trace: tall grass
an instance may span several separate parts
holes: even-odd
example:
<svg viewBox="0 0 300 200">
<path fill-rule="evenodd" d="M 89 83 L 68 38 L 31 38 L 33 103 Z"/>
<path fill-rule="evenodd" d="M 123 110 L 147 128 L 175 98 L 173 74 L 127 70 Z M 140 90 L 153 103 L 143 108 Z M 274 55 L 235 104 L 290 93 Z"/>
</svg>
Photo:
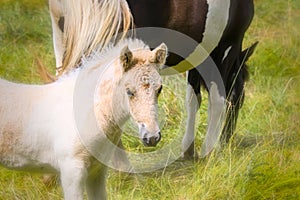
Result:
<svg viewBox="0 0 300 200">
<path fill-rule="evenodd" d="M 246 99 L 239 118 L 234 140 L 227 146 L 215 152 L 208 158 L 198 161 L 184 161 L 180 160 L 165 168 L 152 173 L 131 175 L 110 170 L 108 180 L 107 190 L 109 199 L 174 199 L 179 200 L 206 199 L 299 199 L 300 193 L 300 89 L 300 39 L 299 35 L 300 25 L 300 2 L 293 0 L 280 0 L 276 1 L 266 0 L 255 0 L 256 15 L 251 26 L 246 35 L 245 47 L 256 41 L 260 42 L 255 54 L 249 61 L 251 77 L 246 86 Z M 37 67 L 36 59 L 40 59 L 53 73 L 54 69 L 54 58 L 52 44 L 50 19 L 46 0 L 2 0 L 0 7 L 0 74 L 2 78 L 20 82 L 33 83 L 40 83 Z M 40 175 L 10 171 L 0 167 L 0 199 L 62 199 L 62 194 L 60 186 L 47 187 L 42 183 Z M 163 105 L 170 103 L 174 107 L 166 107 L 166 111 L 174 116 L 179 115 L 176 97 L 172 96 L 170 91 L 166 90 L 161 99 Z M 205 100 L 201 109 L 197 137 L 198 152 L 204 136 L 206 123 L 205 114 L 207 106 Z M 176 132 L 177 118 L 170 118 L 165 122 L 167 127 L 162 142 L 168 143 Z M 144 151 L 139 141 L 130 136 L 125 136 L 125 143 L 128 149 L 134 151 Z"/>
</svg>

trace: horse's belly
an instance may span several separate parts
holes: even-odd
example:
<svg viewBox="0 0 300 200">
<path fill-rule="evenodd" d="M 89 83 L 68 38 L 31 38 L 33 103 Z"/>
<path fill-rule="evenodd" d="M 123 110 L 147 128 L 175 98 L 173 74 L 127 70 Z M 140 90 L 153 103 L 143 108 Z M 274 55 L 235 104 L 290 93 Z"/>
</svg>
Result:
<svg viewBox="0 0 300 200">
<path fill-rule="evenodd" d="M 19 123 L 15 120 L 2 120 L 0 123 L 0 164 L 8 168 L 12 169 L 28 171 L 47 172 L 52 172 L 54 168 L 55 164 L 51 159 L 51 155 L 53 155 L 51 148 L 52 143 L 48 139 L 47 143 L 44 139 L 48 137 L 40 135 L 32 134 L 26 134 L 26 131 L 24 130 L 23 123 Z M 33 133 L 39 130 L 32 130 Z M 18 118 L 18 116 L 15 117 Z"/>
<path fill-rule="evenodd" d="M 13 132 L 12 130 L 8 131 L 8 129 L 2 129 L 2 133 L 0 130 L 0 164 L 8 168 L 12 169 L 28 171 L 47 172 L 54 172 L 54 167 L 53 167 L 55 163 L 50 163 L 50 157 L 46 155 L 44 157 L 41 152 L 32 145 L 26 145 L 22 136 L 19 132 Z M 49 155 L 52 153 L 48 150 Z"/>
</svg>

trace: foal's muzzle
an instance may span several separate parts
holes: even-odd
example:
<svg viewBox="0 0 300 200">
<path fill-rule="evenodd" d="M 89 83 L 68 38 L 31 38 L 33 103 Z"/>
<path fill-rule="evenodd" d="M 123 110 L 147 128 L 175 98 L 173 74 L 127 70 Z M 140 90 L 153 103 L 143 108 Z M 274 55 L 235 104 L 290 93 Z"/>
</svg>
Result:
<svg viewBox="0 0 300 200">
<path fill-rule="evenodd" d="M 159 142 L 161 138 L 161 134 L 159 130 L 158 132 L 154 134 L 146 133 L 142 139 L 145 146 L 156 146 L 158 142 Z"/>
<path fill-rule="evenodd" d="M 139 130 L 141 137 L 142 140 L 144 145 L 147 146 L 156 146 L 159 141 L 160 141 L 161 137 L 161 135 L 160 130 L 159 130 L 155 132 L 154 133 L 148 130 L 145 124 L 139 124 Z"/>
</svg>

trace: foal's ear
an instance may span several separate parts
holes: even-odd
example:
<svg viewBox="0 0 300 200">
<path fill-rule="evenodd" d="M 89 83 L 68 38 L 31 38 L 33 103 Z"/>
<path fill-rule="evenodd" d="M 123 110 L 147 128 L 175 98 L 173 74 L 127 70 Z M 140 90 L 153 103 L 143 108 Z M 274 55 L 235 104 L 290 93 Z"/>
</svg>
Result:
<svg viewBox="0 0 300 200">
<path fill-rule="evenodd" d="M 126 46 L 122 49 L 120 57 L 120 62 L 124 69 L 124 72 L 128 71 L 131 67 L 133 65 L 131 65 L 133 57 L 133 55 L 131 51 L 129 50 L 128 46 Z"/>
<path fill-rule="evenodd" d="M 153 50 L 154 54 L 154 56 L 152 62 L 157 63 L 162 65 L 163 64 L 166 62 L 167 55 L 167 51 L 168 51 L 167 47 L 163 42 L 162 44 Z"/>
</svg>

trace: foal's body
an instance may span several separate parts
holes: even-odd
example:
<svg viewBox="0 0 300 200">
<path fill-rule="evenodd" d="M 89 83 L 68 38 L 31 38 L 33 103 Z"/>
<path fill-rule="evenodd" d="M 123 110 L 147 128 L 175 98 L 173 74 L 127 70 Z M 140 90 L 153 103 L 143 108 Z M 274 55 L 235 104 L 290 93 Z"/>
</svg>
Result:
<svg viewBox="0 0 300 200">
<path fill-rule="evenodd" d="M 99 155 L 105 156 L 107 162 L 114 151 L 114 147 L 107 148 L 106 143 L 118 144 L 121 134 L 121 127 L 130 116 L 139 125 L 141 138 L 146 145 L 154 146 L 160 139 L 160 134 L 157 116 L 157 101 L 161 80 L 158 70 L 164 64 L 167 50 L 165 44 L 152 51 L 143 42 L 136 40 L 125 40 L 116 47 L 106 50 L 103 54 L 95 53 L 88 61 L 84 62 L 82 69 L 71 72 L 53 83 L 41 86 L 19 84 L 13 83 L 0 79 L 0 164 L 12 169 L 48 173 L 59 173 L 65 198 L 69 200 L 83 199 L 84 186 L 86 186 L 89 199 L 105 199 L 106 195 L 105 188 L 105 182 L 106 166 L 97 160 Z M 78 90 L 83 85 L 84 90 L 94 88 L 91 98 L 91 105 L 84 105 L 84 112 L 76 112 L 77 106 L 83 106 L 75 103 L 85 103 L 80 101 L 81 93 L 77 94 Z M 131 52 L 127 45 L 135 51 Z M 92 124 L 94 117 L 96 124 Z M 99 78 L 99 69 L 102 70 Z"/>
<path fill-rule="evenodd" d="M 46 173 L 60 173 L 62 184 L 66 199 L 81 199 L 83 191 L 83 178 L 87 171 L 84 161 L 77 154 L 78 149 L 84 150 L 77 132 L 73 114 L 73 94 L 76 78 L 68 78 L 61 82 L 57 82 L 42 86 L 22 85 L 0 80 L 0 86 L 1 90 L 0 105 L 0 163 L 5 166 L 11 169 L 26 171 Z M 101 195 L 105 195 L 105 187 L 99 184 L 99 188 Z M 100 178 L 104 180 L 104 175 Z"/>
</svg>

